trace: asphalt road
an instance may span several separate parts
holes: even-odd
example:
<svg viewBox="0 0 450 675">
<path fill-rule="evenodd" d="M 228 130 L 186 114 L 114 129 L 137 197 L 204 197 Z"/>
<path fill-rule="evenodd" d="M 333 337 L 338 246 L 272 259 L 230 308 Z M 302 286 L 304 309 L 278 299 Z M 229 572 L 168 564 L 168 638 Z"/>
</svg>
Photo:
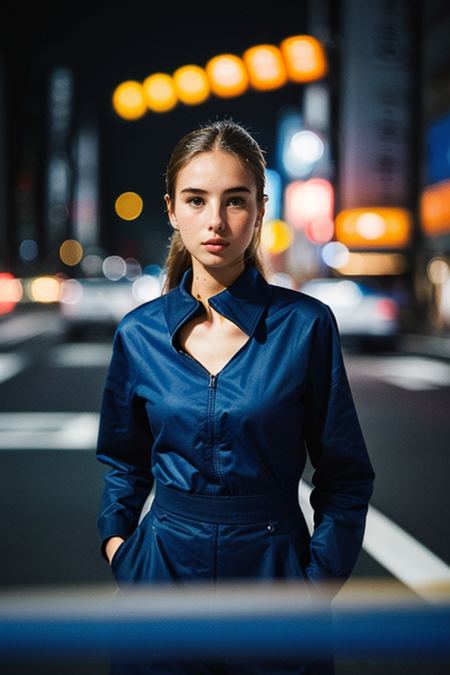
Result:
<svg viewBox="0 0 450 675">
<path fill-rule="evenodd" d="M 25 588 L 44 585 L 113 583 L 109 567 L 100 557 L 96 518 L 104 468 L 96 462 L 94 449 L 96 422 L 111 349 L 109 335 L 95 334 L 78 344 L 66 341 L 56 316 L 49 312 L 42 321 L 37 316 L 32 328 L 29 320 L 1 321 L 0 326 L 0 526 L 0 590 L 14 587 Z M 450 366 L 447 362 L 405 354 L 375 355 L 346 352 L 345 359 L 360 419 L 377 476 L 372 505 L 375 515 L 379 514 L 417 543 L 420 551 L 437 557 L 438 568 L 450 570 L 450 540 L 448 533 L 450 454 L 447 447 L 450 434 Z M 408 587 L 408 575 L 404 576 L 405 564 L 390 545 L 387 555 L 379 536 L 374 536 L 357 563 L 353 578 L 397 578 Z M 450 673 L 449 664 L 347 664 L 338 665 L 338 675 L 412 673 Z M 98 675 L 107 672 L 105 663 L 73 665 L 74 672 Z M 62 671 L 58 665 L 34 664 L 29 672 L 51 674 Z M 4 670 L 11 675 L 28 672 L 24 664 Z M 419 573 L 426 582 L 428 570 Z M 65 663 L 64 672 L 69 675 L 72 671 Z"/>
</svg>

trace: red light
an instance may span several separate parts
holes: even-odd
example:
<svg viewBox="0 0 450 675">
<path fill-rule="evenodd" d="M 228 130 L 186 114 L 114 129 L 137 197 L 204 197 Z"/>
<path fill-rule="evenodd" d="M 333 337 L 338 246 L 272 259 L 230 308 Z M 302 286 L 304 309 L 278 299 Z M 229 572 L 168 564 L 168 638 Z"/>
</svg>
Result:
<svg viewBox="0 0 450 675">
<path fill-rule="evenodd" d="M 325 244 L 333 238 L 334 232 L 333 210 L 334 206 L 334 191 L 330 182 L 320 178 L 314 178 L 307 181 L 294 181 L 287 186 L 285 196 L 286 213 L 288 222 L 297 230 L 304 230 L 307 237 L 316 244 Z"/>
<path fill-rule="evenodd" d="M 377 312 L 385 319 L 396 319 L 398 315 L 398 308 L 397 304 L 393 299 L 385 298 L 378 301 L 376 305 Z"/>
<path fill-rule="evenodd" d="M 23 292 L 22 286 L 19 280 L 9 273 L 0 273 L 0 314 L 5 314 L 12 311 L 20 300 Z"/>
</svg>

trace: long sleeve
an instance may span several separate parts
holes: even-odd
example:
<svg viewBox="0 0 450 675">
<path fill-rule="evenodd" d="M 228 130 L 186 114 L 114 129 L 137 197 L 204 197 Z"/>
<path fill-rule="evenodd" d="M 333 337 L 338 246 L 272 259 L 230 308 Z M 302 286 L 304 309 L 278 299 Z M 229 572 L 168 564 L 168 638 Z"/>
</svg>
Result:
<svg viewBox="0 0 450 675">
<path fill-rule="evenodd" d="M 113 355 L 105 385 L 102 404 L 97 451 L 97 459 L 113 467 L 105 476 L 105 485 L 100 506 L 98 523 L 102 542 L 102 554 L 107 539 L 113 536 L 119 536 L 125 539 L 133 532 L 137 525 L 141 509 L 151 489 L 153 482 L 151 470 L 151 453 L 153 441 L 145 409 L 145 401 L 136 394 L 133 370 L 130 364 L 119 333 L 117 333 L 114 343 Z"/>
<path fill-rule="evenodd" d="M 361 548 L 369 499 L 372 494 L 374 475 L 358 420 L 343 361 L 339 338 L 333 315 L 329 312 L 316 322 L 310 358 L 305 434 L 306 445 L 314 468 L 311 504 L 314 510 L 314 521 L 315 527 L 310 546 L 310 563 L 307 569 L 308 576 L 314 583 L 326 579 L 347 579 L 353 568 Z"/>
</svg>

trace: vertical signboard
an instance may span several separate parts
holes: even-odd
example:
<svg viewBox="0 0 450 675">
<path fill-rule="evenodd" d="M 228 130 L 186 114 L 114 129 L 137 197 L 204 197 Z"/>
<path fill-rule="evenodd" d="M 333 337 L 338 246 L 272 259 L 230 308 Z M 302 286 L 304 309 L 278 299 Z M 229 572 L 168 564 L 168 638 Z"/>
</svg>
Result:
<svg viewBox="0 0 450 675">
<path fill-rule="evenodd" d="M 44 221 L 45 225 L 45 237 L 48 253 L 55 253 L 68 235 L 72 177 L 70 150 L 74 100 L 74 84 L 72 71 L 65 68 L 59 68 L 51 73 L 49 86 L 47 120 L 48 126 L 48 154 L 46 174 L 46 192 Z"/>
<path fill-rule="evenodd" d="M 341 140 L 339 169 L 340 209 L 350 209 L 364 207 L 409 207 L 411 200 L 411 171 L 412 101 L 413 77 L 411 59 L 413 46 L 410 24 L 411 3 L 407 0 L 371 0 L 365 3 L 358 0 L 342 0 L 341 21 L 343 39 L 341 69 L 341 96 L 339 130 Z"/>
</svg>

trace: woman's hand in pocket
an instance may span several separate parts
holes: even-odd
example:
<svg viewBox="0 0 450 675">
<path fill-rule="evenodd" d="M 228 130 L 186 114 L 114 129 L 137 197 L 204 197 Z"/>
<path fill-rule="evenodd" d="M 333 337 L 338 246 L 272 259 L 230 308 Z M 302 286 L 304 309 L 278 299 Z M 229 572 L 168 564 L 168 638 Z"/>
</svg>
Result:
<svg viewBox="0 0 450 675">
<path fill-rule="evenodd" d="M 110 538 L 106 544 L 105 548 L 105 552 L 108 559 L 110 566 L 117 551 L 124 542 L 123 538 L 116 536 Z"/>
</svg>

